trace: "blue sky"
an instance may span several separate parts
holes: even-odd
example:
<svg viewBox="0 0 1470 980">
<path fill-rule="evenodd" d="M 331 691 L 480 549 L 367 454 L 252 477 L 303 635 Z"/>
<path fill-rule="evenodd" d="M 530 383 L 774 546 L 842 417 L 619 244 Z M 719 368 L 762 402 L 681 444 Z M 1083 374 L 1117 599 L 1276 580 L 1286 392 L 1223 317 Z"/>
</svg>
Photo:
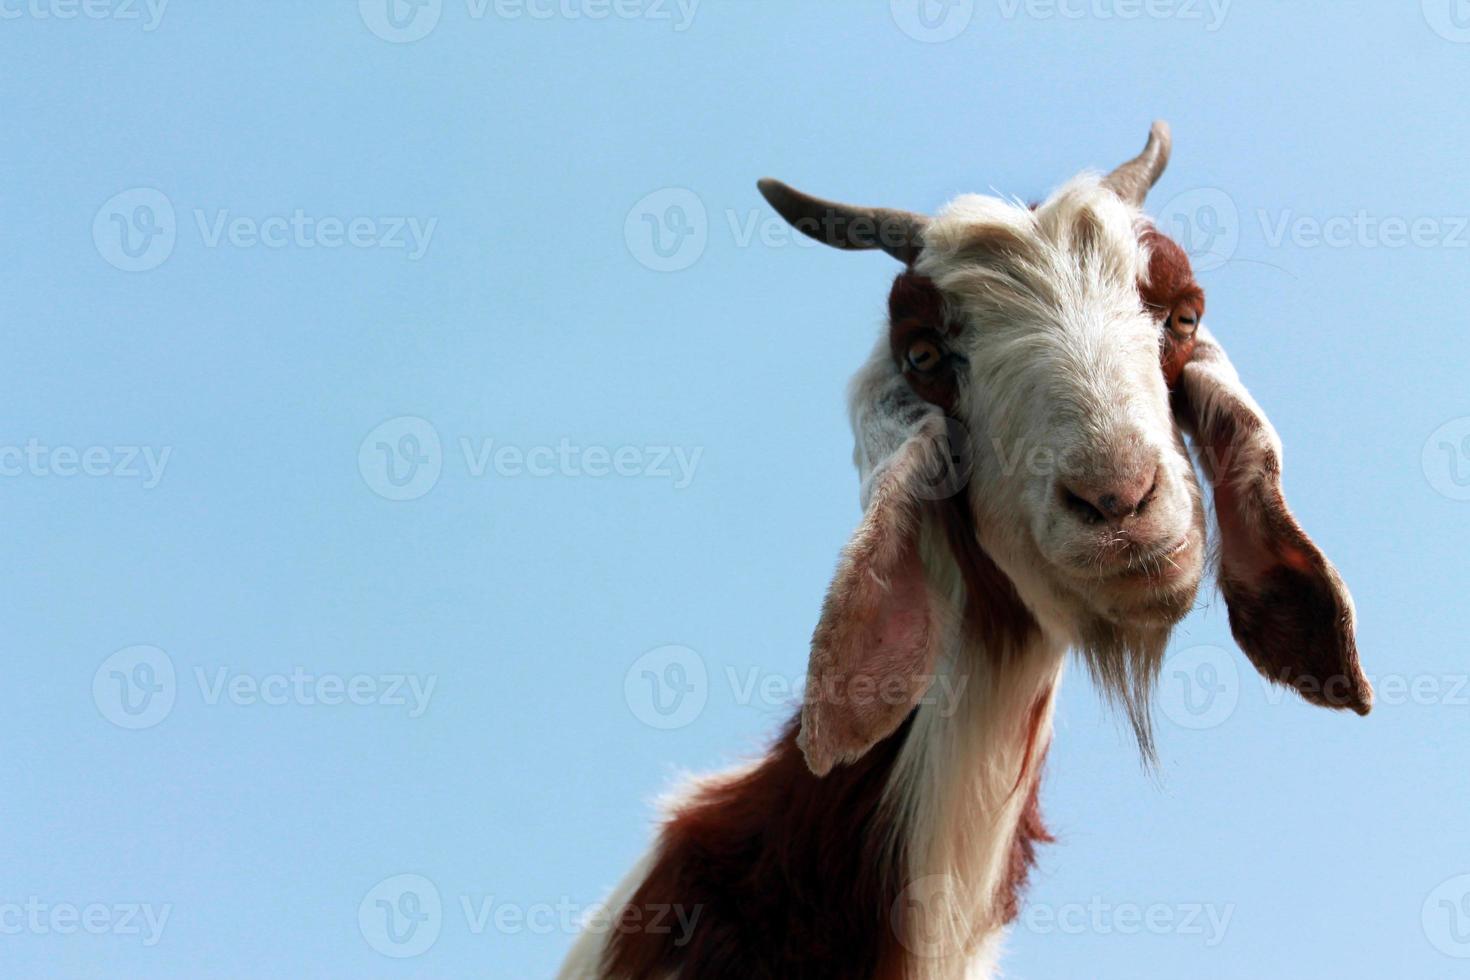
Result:
<svg viewBox="0 0 1470 980">
<path fill-rule="evenodd" d="M 768 172 L 825 196 L 925 210 L 964 190 L 1037 198 L 1085 167 L 1109 167 L 1138 149 L 1154 116 L 1173 122 L 1175 157 L 1150 204 L 1196 252 L 1213 327 L 1284 438 L 1288 497 L 1355 592 L 1365 666 L 1381 695 L 1370 719 L 1333 715 L 1263 689 L 1233 645 L 1218 598 L 1178 629 L 1160 696 L 1161 776 L 1152 781 L 1079 670 L 1068 673 L 1042 802 L 1054 831 L 1006 960 L 1012 978 L 1462 977 L 1470 954 L 1470 692 L 1464 631 L 1465 557 L 1470 548 L 1470 236 L 1465 185 L 1470 18 L 1460 5 L 1083 0 L 914 3 L 526 0 L 224 4 L 4 0 L 0 8 L 6 136 L 0 148 L 4 349 L 0 452 L 6 683 L 0 686 L 0 974 L 54 977 L 547 977 L 571 942 L 570 928 L 647 846 L 655 798 L 684 772 L 713 769 L 754 752 L 787 714 L 834 558 L 858 516 L 842 388 L 874 340 L 893 266 L 884 255 L 846 255 L 794 242 L 758 199 L 753 181 Z M 647 677 L 676 681 L 689 698 L 656 701 Z"/>
</svg>

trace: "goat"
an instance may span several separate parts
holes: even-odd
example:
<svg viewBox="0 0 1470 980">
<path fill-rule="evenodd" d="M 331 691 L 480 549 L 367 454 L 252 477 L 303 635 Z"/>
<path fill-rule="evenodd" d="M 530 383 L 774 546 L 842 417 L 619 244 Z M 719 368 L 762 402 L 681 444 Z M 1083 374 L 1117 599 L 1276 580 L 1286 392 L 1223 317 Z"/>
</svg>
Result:
<svg viewBox="0 0 1470 980">
<path fill-rule="evenodd" d="M 840 249 L 882 249 L 905 264 L 889 295 L 889 328 L 853 382 L 849 398 L 864 515 L 840 560 L 811 642 L 807 687 L 798 712 L 765 757 L 742 769 L 694 782 L 671 807 L 655 846 L 611 896 L 607 928 L 583 931 L 560 974 L 563 980 L 975 980 L 992 976 L 999 938 L 1014 918 L 1037 844 L 1048 840 L 1037 798 L 1065 653 L 1075 650 L 1106 697 L 1124 711 L 1146 760 L 1153 758 L 1149 700 L 1171 630 L 1191 608 L 1211 553 L 1236 642 L 1262 674 L 1315 704 L 1367 714 L 1374 694 L 1358 663 L 1352 599 L 1336 571 L 1290 513 L 1281 492 L 1281 442 L 1202 319 L 1205 301 L 1185 255 L 1140 210 L 1171 152 L 1169 127 L 1156 121 L 1143 152 L 1104 177 L 1083 173 L 1034 207 L 973 194 L 956 198 L 935 217 L 821 201 L 768 178 L 758 186 L 771 205 L 801 232 Z M 686 936 L 640 926 L 674 907 L 695 926 Z M 1205 502 L 1188 443 L 1210 488 L 1220 539 L 1207 551 Z M 926 695 L 939 679 L 961 695 L 946 711 Z"/>
</svg>

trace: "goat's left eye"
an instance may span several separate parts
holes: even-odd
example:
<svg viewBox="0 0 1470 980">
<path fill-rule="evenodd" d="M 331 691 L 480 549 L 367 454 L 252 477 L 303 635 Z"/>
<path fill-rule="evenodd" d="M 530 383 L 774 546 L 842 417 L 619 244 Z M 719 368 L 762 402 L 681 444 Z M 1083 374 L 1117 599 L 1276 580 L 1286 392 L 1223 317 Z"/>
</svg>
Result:
<svg viewBox="0 0 1470 980">
<path fill-rule="evenodd" d="M 934 370 L 940 364 L 943 355 L 936 343 L 926 340 L 921 340 L 912 344 L 908 349 L 906 356 L 909 366 L 918 372 L 926 372 Z"/>
<path fill-rule="evenodd" d="M 1191 308 L 1177 309 L 1171 317 L 1169 325 L 1173 332 L 1180 337 L 1187 338 L 1194 335 L 1198 328 L 1199 321 L 1196 311 Z"/>
</svg>

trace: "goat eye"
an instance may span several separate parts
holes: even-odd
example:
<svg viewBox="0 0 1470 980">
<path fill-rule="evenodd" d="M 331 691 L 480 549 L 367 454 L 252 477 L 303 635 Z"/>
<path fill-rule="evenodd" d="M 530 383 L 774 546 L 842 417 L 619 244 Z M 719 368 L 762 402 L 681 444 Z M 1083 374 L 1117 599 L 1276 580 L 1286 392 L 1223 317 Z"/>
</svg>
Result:
<svg viewBox="0 0 1470 980">
<path fill-rule="evenodd" d="M 1198 317 L 1194 309 L 1186 308 L 1175 312 L 1170 319 L 1170 328 L 1176 335 L 1186 338 L 1193 336 L 1198 327 Z"/>
<path fill-rule="evenodd" d="M 937 345 L 930 341 L 922 340 L 916 342 L 909 347 L 906 356 L 909 366 L 918 372 L 929 372 L 938 366 L 942 359 L 942 355 Z"/>
</svg>

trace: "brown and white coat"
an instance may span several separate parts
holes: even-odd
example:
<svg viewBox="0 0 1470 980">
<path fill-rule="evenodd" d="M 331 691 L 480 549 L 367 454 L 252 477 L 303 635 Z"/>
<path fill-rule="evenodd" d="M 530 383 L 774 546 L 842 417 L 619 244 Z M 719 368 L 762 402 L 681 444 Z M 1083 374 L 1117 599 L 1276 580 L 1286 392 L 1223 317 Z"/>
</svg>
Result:
<svg viewBox="0 0 1470 980">
<path fill-rule="evenodd" d="M 1317 704 L 1367 713 L 1373 693 L 1357 664 L 1351 599 L 1336 572 L 1296 523 L 1282 497 L 1280 440 L 1202 321 L 1205 300 L 1184 253 L 1141 213 L 1141 202 L 1169 156 L 1168 128 L 1156 123 L 1145 151 L 1107 176 L 1081 175 L 1034 208 L 989 197 L 961 196 L 933 218 L 821 201 L 769 180 L 760 185 L 773 206 L 802 231 L 839 248 L 881 248 L 906 263 L 890 293 L 888 330 L 854 380 L 849 397 L 864 516 L 842 556 L 812 639 L 805 702 L 765 756 L 745 768 L 693 782 L 670 806 L 654 847 L 609 899 L 615 925 L 582 934 L 562 970 L 562 980 L 971 980 L 991 977 L 1004 927 L 1014 919 L 1038 843 L 1049 841 L 1037 799 L 1065 654 L 1075 650 L 1105 694 L 1124 709 L 1147 756 L 1153 751 L 1147 700 L 1172 626 L 1191 608 L 1206 560 L 1204 498 L 1195 462 L 1211 488 L 1219 533 L 1213 549 L 1236 640 L 1260 671 Z M 687 934 L 638 925 L 677 906 L 693 924 Z M 1050 451 L 1051 467 L 1025 465 L 1038 447 Z"/>
</svg>

